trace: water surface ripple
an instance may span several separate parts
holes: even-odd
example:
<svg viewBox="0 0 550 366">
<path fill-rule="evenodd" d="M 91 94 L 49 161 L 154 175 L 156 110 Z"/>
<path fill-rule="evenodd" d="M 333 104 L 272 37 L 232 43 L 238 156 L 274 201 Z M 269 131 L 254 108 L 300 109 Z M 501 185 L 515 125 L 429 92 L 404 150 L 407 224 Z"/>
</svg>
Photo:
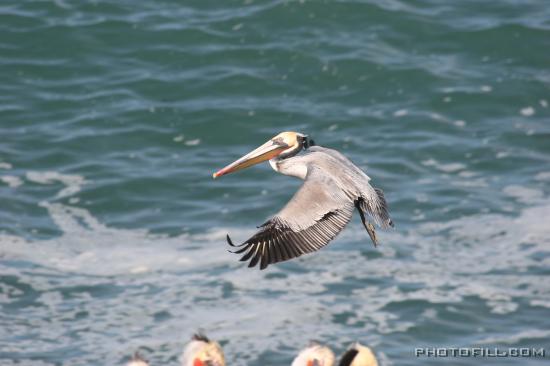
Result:
<svg viewBox="0 0 550 366">
<path fill-rule="evenodd" d="M 199 328 L 222 343 L 232 365 L 286 365 L 311 338 L 329 343 L 339 355 L 354 339 L 372 345 L 383 365 L 440 364 L 440 359 L 415 359 L 413 347 L 547 347 L 550 336 L 550 118 L 550 7 L 538 0 L 472 1 L 186 1 L 27 1 L 0 5 L 0 364 L 63 365 L 121 364 L 139 347 L 153 365 L 176 364 L 184 342 Z M 245 269 L 225 247 L 225 233 L 241 241 L 288 200 L 301 182 L 274 173 L 267 165 L 213 181 L 211 173 L 283 130 L 307 132 L 320 144 L 340 150 L 367 171 L 388 198 L 397 229 L 380 235 L 382 247 L 373 249 L 357 218 L 332 244 L 318 253 L 260 271 Z M 483 359 L 483 365 L 517 364 L 517 359 Z M 453 365 L 478 365 L 479 359 L 453 359 Z M 543 358 L 521 359 L 523 365 L 543 365 Z"/>
</svg>

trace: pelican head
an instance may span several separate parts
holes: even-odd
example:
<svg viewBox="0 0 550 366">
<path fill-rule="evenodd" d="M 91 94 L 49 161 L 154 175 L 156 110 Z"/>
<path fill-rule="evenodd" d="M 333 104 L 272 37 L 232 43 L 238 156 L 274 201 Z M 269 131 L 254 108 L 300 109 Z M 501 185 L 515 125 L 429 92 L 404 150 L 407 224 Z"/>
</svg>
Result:
<svg viewBox="0 0 550 366">
<path fill-rule="evenodd" d="M 149 366 L 148 362 L 136 351 L 129 362 L 128 362 L 127 366 Z"/>
<path fill-rule="evenodd" d="M 302 350 L 298 355 L 293 361 L 291 366 L 334 366 L 335 358 L 334 354 L 331 349 L 316 342 L 311 342 L 309 346 Z"/>
<path fill-rule="evenodd" d="M 182 355 L 181 364 L 183 366 L 225 366 L 225 359 L 223 351 L 219 343 L 212 341 L 202 334 L 195 334 L 186 346 Z"/>
<path fill-rule="evenodd" d="M 307 149 L 315 143 L 306 135 L 295 132 L 282 132 L 251 152 L 213 174 L 213 178 L 214 178 L 244 169 L 251 166 L 274 158 L 281 159 L 290 158 L 298 153 L 303 149 Z"/>
<path fill-rule="evenodd" d="M 370 348 L 362 345 L 358 342 L 356 342 L 345 352 L 340 361 L 339 366 L 378 366 L 377 360 L 374 354 Z"/>
</svg>

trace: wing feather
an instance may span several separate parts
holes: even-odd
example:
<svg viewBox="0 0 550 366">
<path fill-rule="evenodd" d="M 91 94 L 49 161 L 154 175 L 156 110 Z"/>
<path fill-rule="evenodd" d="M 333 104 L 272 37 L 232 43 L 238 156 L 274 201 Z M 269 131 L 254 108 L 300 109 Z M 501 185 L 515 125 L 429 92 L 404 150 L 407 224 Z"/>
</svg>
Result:
<svg viewBox="0 0 550 366">
<path fill-rule="evenodd" d="M 389 214 L 388 206 L 383 192 L 380 188 L 374 188 L 369 186 L 369 192 L 366 194 L 364 194 L 360 201 L 361 208 L 381 227 L 384 228 L 394 227 L 394 224 Z"/>
<path fill-rule="evenodd" d="M 249 245 L 246 246 L 246 249 L 248 249 L 248 252 L 244 255 L 241 257 L 240 261 L 245 261 L 249 260 L 257 249 L 257 247 L 255 247 L 249 244 Z"/>
<path fill-rule="evenodd" d="M 258 233 L 257 233 L 244 243 L 245 247 L 234 252 L 240 254 L 245 252 L 240 261 L 250 261 L 248 267 L 254 267 L 260 263 L 260 269 L 265 269 L 268 265 L 288 260 L 309 253 L 319 250 L 330 242 L 345 226 L 349 221 L 351 217 L 352 211 L 347 209 L 340 210 L 330 211 L 330 215 L 326 215 L 311 226 L 302 230 L 295 231 L 275 217 L 263 226 Z"/>
<path fill-rule="evenodd" d="M 258 262 L 261 256 L 261 248 L 263 243 L 258 243 L 256 246 L 252 245 L 254 255 L 253 256 L 249 263 L 248 267 L 255 267 Z"/>
<path fill-rule="evenodd" d="M 249 261 L 249 268 L 260 264 L 260 270 L 271 264 L 289 260 L 320 249 L 329 243 L 347 224 L 350 220 L 355 207 L 354 202 L 337 184 L 333 179 L 317 169 L 313 168 L 308 173 L 303 184 L 293 197 L 278 214 L 259 227 L 259 231 L 242 244 L 243 248 L 239 248 L 235 253 L 242 254 L 241 261 Z M 228 238 L 230 245 L 234 246 L 230 239 Z"/>
</svg>

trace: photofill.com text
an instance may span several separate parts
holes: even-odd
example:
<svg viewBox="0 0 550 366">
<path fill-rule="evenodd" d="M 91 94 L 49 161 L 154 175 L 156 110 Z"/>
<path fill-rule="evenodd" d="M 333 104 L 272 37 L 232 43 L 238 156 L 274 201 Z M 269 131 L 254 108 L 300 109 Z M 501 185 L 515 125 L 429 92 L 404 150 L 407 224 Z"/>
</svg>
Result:
<svg viewBox="0 0 550 366">
<path fill-rule="evenodd" d="M 543 348 L 516 348 L 512 347 L 506 348 L 495 348 L 473 347 L 426 347 L 422 348 L 415 348 L 414 351 L 416 357 L 433 357 L 438 358 L 461 357 L 518 357 L 516 358 L 525 357 L 546 357 L 547 350 Z"/>
</svg>

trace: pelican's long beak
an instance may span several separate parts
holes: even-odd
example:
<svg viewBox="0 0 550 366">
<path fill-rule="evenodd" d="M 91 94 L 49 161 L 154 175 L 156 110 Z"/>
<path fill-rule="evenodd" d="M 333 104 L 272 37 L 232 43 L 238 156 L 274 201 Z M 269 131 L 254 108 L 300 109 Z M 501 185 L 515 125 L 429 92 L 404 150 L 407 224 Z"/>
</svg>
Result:
<svg viewBox="0 0 550 366">
<path fill-rule="evenodd" d="M 274 158 L 290 146 L 279 140 L 269 140 L 269 141 L 246 155 L 213 174 L 213 178 L 217 178 L 217 177 L 241 170 L 264 161 Z"/>
</svg>

